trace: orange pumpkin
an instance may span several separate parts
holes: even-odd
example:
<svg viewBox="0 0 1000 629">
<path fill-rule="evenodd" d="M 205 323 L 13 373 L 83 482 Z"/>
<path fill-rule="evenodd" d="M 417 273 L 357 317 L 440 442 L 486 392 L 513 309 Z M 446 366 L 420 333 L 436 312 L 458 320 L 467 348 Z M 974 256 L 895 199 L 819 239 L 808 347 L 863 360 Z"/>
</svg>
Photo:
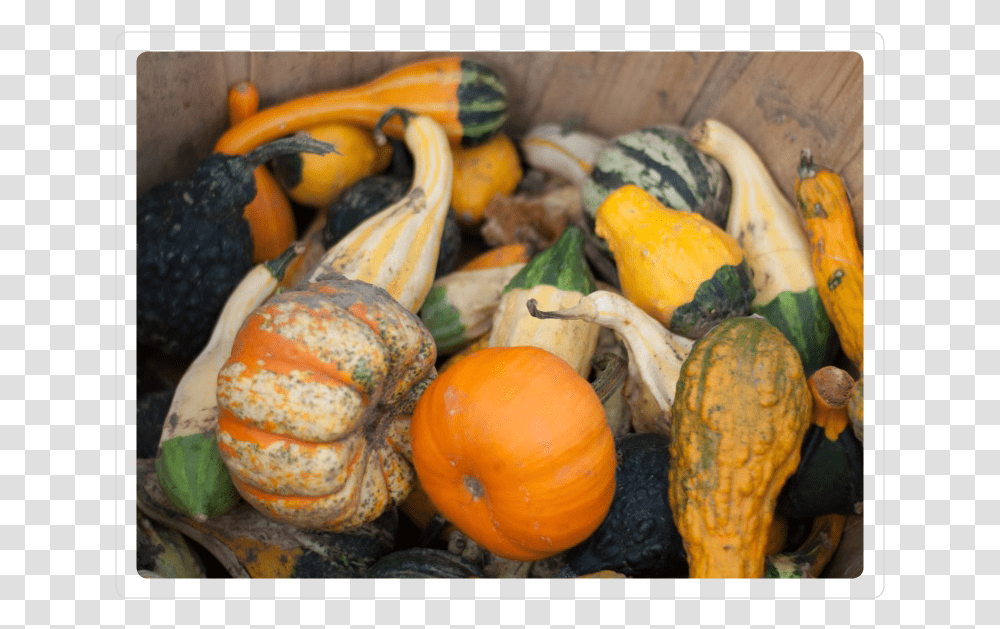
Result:
<svg viewBox="0 0 1000 629">
<path fill-rule="evenodd" d="M 407 426 L 416 400 L 435 373 L 436 350 L 433 339 L 417 318 L 377 286 L 331 274 L 272 297 L 248 317 L 235 339 L 230 358 L 219 372 L 217 393 L 220 409 L 217 432 L 219 448 L 237 490 L 251 505 L 272 519 L 302 527 L 339 531 L 370 522 L 408 495 L 415 481 Z"/>
<path fill-rule="evenodd" d="M 606 422 L 602 405 L 589 383 L 561 358 L 536 347 L 495 347 L 473 352 L 441 373 L 424 391 L 412 415 L 411 430 L 414 464 L 420 483 L 442 516 L 491 553 L 509 560 L 530 561 L 550 557 L 585 540 L 599 526 L 608 512 L 614 492 L 616 463 L 613 436 Z"/>
</svg>

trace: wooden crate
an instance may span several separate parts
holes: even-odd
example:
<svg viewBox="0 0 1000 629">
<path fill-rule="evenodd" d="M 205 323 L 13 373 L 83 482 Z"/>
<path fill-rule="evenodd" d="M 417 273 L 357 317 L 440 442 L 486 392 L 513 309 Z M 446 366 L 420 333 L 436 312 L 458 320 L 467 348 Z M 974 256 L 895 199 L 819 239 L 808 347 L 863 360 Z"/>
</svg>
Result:
<svg viewBox="0 0 1000 629">
<path fill-rule="evenodd" d="M 734 129 L 754 147 L 787 197 L 791 200 L 801 149 L 810 148 L 817 163 L 841 172 L 852 196 L 858 241 L 863 243 L 863 66 L 860 54 L 846 52 L 475 52 L 467 54 L 487 63 L 502 74 L 509 89 L 510 117 L 505 131 L 515 139 L 537 123 L 571 121 L 609 137 L 645 126 L 666 123 L 689 128 L 705 118 L 716 118 Z M 227 126 L 226 90 L 240 80 L 252 80 L 260 91 L 262 108 L 305 94 L 355 85 L 405 63 L 442 54 L 437 52 L 145 52 L 137 60 L 137 190 L 140 194 L 161 181 L 186 177 L 209 152 Z M 861 569 L 861 517 L 854 518 L 838 553 L 825 576 L 857 576 Z"/>
</svg>

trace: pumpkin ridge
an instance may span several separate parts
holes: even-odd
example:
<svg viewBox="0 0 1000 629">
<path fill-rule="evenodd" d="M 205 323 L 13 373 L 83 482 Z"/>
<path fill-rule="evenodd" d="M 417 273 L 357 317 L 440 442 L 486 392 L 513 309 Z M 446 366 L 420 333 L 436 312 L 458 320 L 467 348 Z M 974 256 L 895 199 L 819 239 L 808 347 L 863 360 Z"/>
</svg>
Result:
<svg viewBox="0 0 1000 629">
<path fill-rule="evenodd" d="M 270 322 L 262 313 L 253 313 L 246 321 L 235 342 L 230 361 L 243 363 L 247 377 L 259 372 L 268 371 L 291 377 L 296 370 L 301 374 L 310 373 L 312 377 L 303 377 L 302 380 L 320 383 L 334 382 L 348 387 L 357 392 L 366 406 L 373 395 L 373 385 L 364 386 L 367 379 L 370 383 L 371 378 L 358 378 L 358 373 L 348 374 L 334 364 L 320 360 L 311 351 L 306 343 L 298 339 L 289 338 L 276 331 L 264 330 L 258 322 Z M 273 348 L 264 355 L 257 355 L 257 347 Z M 254 354 L 258 356 L 256 360 L 248 359 L 248 354 Z"/>
<path fill-rule="evenodd" d="M 271 427 L 264 429 L 254 425 L 250 422 L 239 417 L 226 408 L 221 408 L 219 416 L 219 429 L 228 432 L 234 439 L 253 443 L 266 447 L 280 441 L 305 448 L 316 449 L 327 444 L 335 444 L 341 441 L 342 437 L 321 441 L 314 441 L 300 438 L 288 433 L 280 432 Z"/>
<path fill-rule="evenodd" d="M 238 477 L 233 477 L 234 483 L 239 489 L 242 495 L 244 491 L 254 498 L 262 502 L 279 502 L 283 503 L 283 508 L 288 509 L 303 509 L 307 508 L 311 505 L 341 493 L 340 491 L 333 491 L 325 494 L 313 496 L 308 496 L 299 494 L 293 495 L 270 492 L 261 489 L 252 485 L 248 484 Z"/>
<path fill-rule="evenodd" d="M 290 511 L 301 512 L 296 525 L 306 528 L 317 526 L 328 529 L 351 528 L 366 522 L 368 514 L 364 512 L 358 513 L 361 493 L 365 493 L 366 480 L 368 463 L 364 448 L 358 448 L 351 462 L 347 465 L 343 483 L 333 491 L 318 495 L 286 494 L 267 491 L 248 483 L 234 474 L 233 478 L 234 484 L 241 495 L 264 513 L 280 519 L 282 514 Z M 340 500 L 339 516 L 330 519 L 328 507 L 322 503 L 332 500 Z M 317 511 L 318 520 L 311 523 L 308 514 L 312 510 Z M 340 499 L 344 494 L 344 489 L 352 485 L 359 485 L 352 491 L 347 491 L 347 499 Z M 359 474 L 355 468 L 359 460 L 363 460 L 364 466 Z M 345 522 L 352 522 L 351 518 L 359 521 L 344 527 Z M 375 511 L 381 511 L 376 505 Z"/>
<path fill-rule="evenodd" d="M 219 450 L 229 458 L 232 477 L 238 476 L 264 493 L 276 496 L 292 495 L 289 491 L 294 491 L 295 495 L 314 496 L 331 495 L 342 491 L 354 472 L 354 468 L 366 444 L 360 437 L 351 442 L 342 439 L 330 442 L 311 442 L 279 437 L 259 439 L 260 431 L 242 426 L 238 422 L 220 416 L 217 443 Z M 261 484 L 259 479 L 252 479 L 254 472 L 267 467 L 269 462 L 284 461 L 292 456 L 292 450 L 298 455 L 297 460 L 291 463 L 283 478 L 267 477 L 271 491 Z M 327 462 L 331 455 L 338 459 L 344 457 L 347 452 L 348 460 L 331 465 Z M 304 487 L 314 488 L 313 483 L 322 483 L 325 490 L 312 493 Z"/>
</svg>

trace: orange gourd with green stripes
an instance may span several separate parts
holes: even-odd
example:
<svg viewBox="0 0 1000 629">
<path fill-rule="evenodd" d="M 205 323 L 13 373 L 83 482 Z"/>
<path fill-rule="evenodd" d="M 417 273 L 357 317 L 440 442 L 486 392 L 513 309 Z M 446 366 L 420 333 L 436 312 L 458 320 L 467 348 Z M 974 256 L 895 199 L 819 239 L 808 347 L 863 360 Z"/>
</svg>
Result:
<svg viewBox="0 0 1000 629">
<path fill-rule="evenodd" d="M 795 190 L 800 210 L 804 219 L 812 254 L 812 266 L 821 300 L 840 339 L 841 346 L 847 358 L 860 368 L 863 361 L 863 258 L 855 233 L 855 224 L 848 191 L 840 175 L 830 169 L 813 164 L 810 151 L 804 150 L 799 167 Z"/>
<path fill-rule="evenodd" d="M 295 98 L 262 110 L 226 131 L 217 142 L 215 151 L 231 154 L 242 154 L 267 141 L 324 123 L 345 122 L 373 128 L 387 109 L 404 107 L 418 114 L 428 115 L 440 124 L 451 141 L 465 145 L 474 145 L 489 139 L 501 128 L 507 117 L 506 87 L 498 74 L 481 62 L 459 56 L 447 56 L 419 61 L 393 69 L 365 83 L 351 87 L 326 91 Z M 397 121 L 386 126 L 385 132 L 396 137 L 403 135 L 403 126 Z"/>
</svg>

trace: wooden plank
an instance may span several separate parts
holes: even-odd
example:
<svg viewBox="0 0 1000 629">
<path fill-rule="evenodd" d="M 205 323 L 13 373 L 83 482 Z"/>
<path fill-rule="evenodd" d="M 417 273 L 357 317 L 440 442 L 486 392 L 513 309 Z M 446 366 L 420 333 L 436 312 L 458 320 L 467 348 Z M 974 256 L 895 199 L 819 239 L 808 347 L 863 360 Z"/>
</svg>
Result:
<svg viewBox="0 0 1000 629">
<path fill-rule="evenodd" d="M 508 84 L 511 112 L 506 131 L 515 139 L 539 122 L 579 121 L 592 130 L 610 137 L 652 124 L 678 124 L 687 128 L 707 117 L 716 117 L 742 134 L 761 155 L 784 193 L 791 197 L 800 149 L 810 147 L 817 162 L 840 171 L 854 198 L 860 239 L 863 207 L 863 79 L 861 57 L 854 52 L 511 52 L 483 51 L 470 54 L 496 68 Z M 441 54 L 436 52 L 291 52 L 211 52 L 143 53 L 138 62 L 138 184 L 140 191 L 159 181 L 186 175 L 209 152 L 226 125 L 225 92 L 237 80 L 249 78 L 257 84 L 264 107 L 301 95 L 365 82 L 398 65 Z"/>
<path fill-rule="evenodd" d="M 137 126 L 137 189 L 140 193 L 160 182 L 187 177 L 196 167 L 198 162 L 210 153 L 216 136 L 226 123 L 225 102 L 227 86 L 223 53 L 209 52 L 150 52 L 139 55 L 136 68 L 137 98 L 136 106 Z"/>
<path fill-rule="evenodd" d="M 857 231 L 860 239 L 863 211 L 863 177 L 861 158 L 863 105 L 861 57 L 853 52 L 760 52 L 744 58 L 727 57 L 713 71 L 717 76 L 710 79 L 684 120 L 688 126 L 708 116 L 720 120 L 742 135 L 759 154 L 782 191 L 789 199 L 793 199 L 796 168 L 803 148 L 810 148 L 816 161 L 841 173 L 853 195 Z"/>
</svg>

